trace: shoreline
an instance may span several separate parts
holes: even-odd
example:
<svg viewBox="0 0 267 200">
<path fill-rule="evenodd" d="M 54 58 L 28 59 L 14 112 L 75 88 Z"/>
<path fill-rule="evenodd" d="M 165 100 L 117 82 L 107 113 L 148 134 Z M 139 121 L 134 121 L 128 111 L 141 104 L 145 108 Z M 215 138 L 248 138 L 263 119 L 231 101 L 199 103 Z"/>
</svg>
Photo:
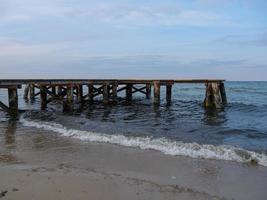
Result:
<svg viewBox="0 0 267 200">
<path fill-rule="evenodd" d="M 3 199 L 108 199 L 221 199 L 256 199 L 264 199 L 267 194 L 266 190 L 267 182 L 267 167 L 227 161 L 190 158 L 181 156 L 170 156 L 151 150 L 146 150 L 103 143 L 83 142 L 64 137 L 39 129 L 16 126 L 16 140 L 6 144 L 0 139 L 1 146 L 0 151 L 2 155 L 6 155 L 6 161 L 0 160 L 0 192 L 8 191 Z"/>
</svg>

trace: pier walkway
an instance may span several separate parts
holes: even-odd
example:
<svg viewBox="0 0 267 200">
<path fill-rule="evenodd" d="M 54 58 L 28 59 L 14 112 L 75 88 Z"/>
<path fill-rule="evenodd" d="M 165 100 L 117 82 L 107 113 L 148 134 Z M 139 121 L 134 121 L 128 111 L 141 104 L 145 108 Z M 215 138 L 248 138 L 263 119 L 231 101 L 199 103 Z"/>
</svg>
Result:
<svg viewBox="0 0 267 200">
<path fill-rule="evenodd" d="M 153 89 L 153 102 L 156 106 L 160 104 L 160 93 L 161 87 L 166 87 L 166 100 L 168 104 L 171 104 L 172 94 L 172 87 L 174 84 L 185 83 L 192 83 L 205 84 L 206 88 L 204 103 L 204 107 L 210 107 L 219 108 L 226 104 L 227 102 L 224 84 L 225 80 L 212 80 L 210 79 L 206 80 L 202 79 L 184 80 L 156 80 L 148 79 L 144 80 L 132 79 L 50 79 L 0 79 L 0 89 L 6 89 L 8 97 L 8 105 L 4 104 L 0 98 L 0 109 L 9 112 L 15 113 L 19 110 L 18 103 L 18 89 L 24 88 L 24 98 L 34 100 L 38 95 L 40 98 L 40 107 L 42 110 L 46 109 L 48 103 L 54 100 L 61 100 L 64 111 L 73 111 L 74 107 L 74 96 L 78 103 L 88 102 L 93 103 L 95 97 L 100 96 L 103 103 L 106 104 L 117 101 L 119 92 L 125 92 L 125 99 L 130 102 L 133 97 L 133 94 L 138 92 L 144 94 L 149 100 Z M 25 85 L 25 87 L 21 86 Z"/>
</svg>

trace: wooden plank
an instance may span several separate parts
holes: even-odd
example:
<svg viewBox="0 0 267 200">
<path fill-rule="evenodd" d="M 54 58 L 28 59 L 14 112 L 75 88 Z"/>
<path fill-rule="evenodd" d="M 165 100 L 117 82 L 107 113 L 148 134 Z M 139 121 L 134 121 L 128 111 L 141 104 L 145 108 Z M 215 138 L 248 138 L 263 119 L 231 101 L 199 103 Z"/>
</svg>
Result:
<svg viewBox="0 0 267 200">
<path fill-rule="evenodd" d="M 17 88 L 18 87 L 23 84 L 28 84 L 32 83 L 46 85 L 66 85 L 73 84 L 73 85 L 77 84 L 81 84 L 86 85 L 89 83 L 101 85 L 105 83 L 106 82 L 110 82 L 110 83 L 115 81 L 119 84 L 129 84 L 127 83 L 134 84 L 150 84 L 154 82 L 152 81 L 159 81 L 162 85 L 166 84 L 170 82 L 177 83 L 204 83 L 213 82 L 220 83 L 218 82 L 223 82 L 226 80 L 218 79 L 167 79 L 158 79 L 160 80 L 154 79 L 49 79 L 51 80 L 43 79 L 0 79 L 0 87 L 8 85 L 17 85 Z"/>
</svg>

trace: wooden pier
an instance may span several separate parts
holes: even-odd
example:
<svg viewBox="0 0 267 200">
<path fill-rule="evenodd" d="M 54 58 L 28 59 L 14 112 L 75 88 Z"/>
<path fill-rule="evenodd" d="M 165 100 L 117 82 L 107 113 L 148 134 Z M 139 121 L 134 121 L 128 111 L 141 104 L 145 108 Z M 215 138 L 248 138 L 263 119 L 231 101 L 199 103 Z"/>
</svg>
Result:
<svg viewBox="0 0 267 200">
<path fill-rule="evenodd" d="M 41 79 L 0 79 L 0 89 L 7 89 L 8 93 L 8 105 L 4 104 L 0 98 L 0 109 L 8 112 L 15 113 L 19 110 L 18 105 L 18 89 L 21 89 L 24 84 L 24 98 L 32 100 L 39 96 L 40 100 L 40 107 L 42 110 L 46 109 L 48 104 L 54 100 L 61 100 L 63 107 L 63 111 L 74 111 L 74 100 L 79 103 L 82 104 L 86 102 L 93 103 L 96 97 L 101 96 L 102 104 L 107 104 L 111 102 L 116 102 L 118 98 L 118 93 L 125 92 L 125 98 L 127 101 L 131 101 L 134 94 L 138 92 L 144 95 L 147 99 L 151 99 L 152 88 L 153 90 L 153 102 L 156 106 L 160 104 L 160 95 L 161 87 L 166 87 L 166 100 L 167 104 L 171 104 L 172 96 L 172 87 L 174 84 L 185 83 L 206 84 L 206 93 L 203 105 L 206 107 L 220 108 L 226 104 L 227 102 L 226 94 L 224 84 L 224 80 L 140 80 L 106 79 L 59 79 L 47 80 Z"/>
</svg>

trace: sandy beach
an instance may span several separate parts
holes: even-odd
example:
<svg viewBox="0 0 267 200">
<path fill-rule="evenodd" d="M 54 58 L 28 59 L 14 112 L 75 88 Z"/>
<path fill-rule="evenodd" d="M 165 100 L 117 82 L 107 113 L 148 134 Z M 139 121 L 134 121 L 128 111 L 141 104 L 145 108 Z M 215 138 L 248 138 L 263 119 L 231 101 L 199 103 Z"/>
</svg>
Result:
<svg viewBox="0 0 267 200">
<path fill-rule="evenodd" d="M 226 161 L 195 159 L 179 156 L 171 156 L 155 151 L 124 147 L 108 144 L 85 142 L 57 136 L 56 134 L 32 128 L 31 129 L 19 125 L 8 130 L 1 136 L 0 144 L 0 190 L 2 199 L 98 199 L 197 199 L 225 199 L 260 200 L 266 198 L 267 174 L 267 168 L 262 166 Z"/>
</svg>

